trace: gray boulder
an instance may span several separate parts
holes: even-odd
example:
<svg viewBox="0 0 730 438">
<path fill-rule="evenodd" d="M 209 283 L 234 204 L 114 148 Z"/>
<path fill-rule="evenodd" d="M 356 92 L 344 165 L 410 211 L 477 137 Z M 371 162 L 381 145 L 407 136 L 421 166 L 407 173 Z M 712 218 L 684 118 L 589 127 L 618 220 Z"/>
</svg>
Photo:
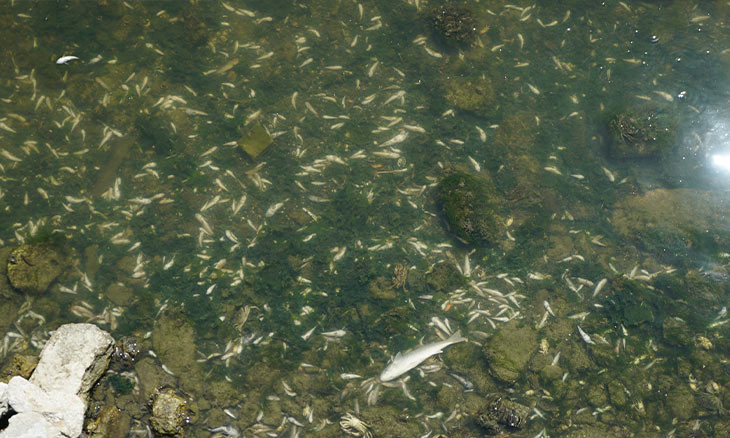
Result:
<svg viewBox="0 0 730 438">
<path fill-rule="evenodd" d="M 19 376 L 15 376 L 9 381 L 7 389 L 9 405 L 17 414 L 30 413 L 37 413 L 64 435 L 70 437 L 77 437 L 81 434 L 86 404 L 82 399 L 73 393 L 60 391 L 45 391 L 27 380 Z M 16 414 L 11 419 L 15 418 Z"/>
<path fill-rule="evenodd" d="M 0 432 L 0 438 L 65 438 L 59 430 L 46 420 L 42 414 L 35 412 L 27 412 L 14 415 L 9 420 L 8 426 Z"/>
<path fill-rule="evenodd" d="M 114 339 L 106 332 L 91 324 L 66 324 L 57 329 L 46 344 L 41 353 L 39 362 L 30 379 L 32 383 L 49 392 L 58 391 L 77 395 L 82 398 L 85 404 L 89 391 L 93 385 L 101 376 L 108 366 L 114 346 Z"/>
</svg>

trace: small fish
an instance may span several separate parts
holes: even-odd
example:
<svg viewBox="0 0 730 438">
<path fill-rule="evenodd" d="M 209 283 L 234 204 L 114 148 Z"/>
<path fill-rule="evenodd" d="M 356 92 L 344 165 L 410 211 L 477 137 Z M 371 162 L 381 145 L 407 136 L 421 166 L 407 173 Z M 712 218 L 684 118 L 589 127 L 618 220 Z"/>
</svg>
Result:
<svg viewBox="0 0 730 438">
<path fill-rule="evenodd" d="M 237 437 L 240 435 L 239 431 L 234 427 L 230 425 L 222 426 L 212 428 L 208 427 L 209 432 L 219 433 L 223 436 L 232 438 Z"/>
<path fill-rule="evenodd" d="M 608 279 L 604 278 L 603 279 L 599 281 L 594 290 L 592 297 L 595 297 L 602 289 L 606 284 Z"/>
<path fill-rule="evenodd" d="M 335 330 L 327 332 L 323 332 L 321 333 L 324 337 L 333 338 L 341 338 L 345 336 L 346 335 L 346 331 L 342 329 L 338 330 Z"/>
<path fill-rule="evenodd" d="M 71 55 L 67 55 L 61 57 L 56 60 L 56 64 L 59 65 L 64 64 L 70 61 L 74 60 L 78 60 L 79 58 L 75 56 Z"/>
<path fill-rule="evenodd" d="M 445 340 L 431 343 L 424 345 L 404 354 L 397 353 L 391 363 L 387 365 L 380 375 L 380 380 L 384 382 L 395 379 L 411 370 L 433 355 L 439 354 L 447 347 L 452 344 L 462 342 L 468 340 L 461 335 L 460 331 L 456 331 L 452 336 Z"/>
<path fill-rule="evenodd" d="M 595 343 L 587 333 L 582 330 L 580 326 L 577 326 L 577 328 L 581 337 L 585 343 L 586 342 L 588 344 L 594 345 Z"/>
<path fill-rule="evenodd" d="M 400 131 L 399 133 L 390 139 L 381 144 L 380 143 L 380 147 L 386 147 L 394 145 L 402 142 L 408 138 L 408 133 L 405 131 Z"/>
<path fill-rule="evenodd" d="M 460 383 L 464 388 L 466 392 L 470 392 L 474 390 L 474 384 L 469 380 L 465 377 L 459 374 L 455 373 L 449 373 L 449 375 Z"/>
</svg>

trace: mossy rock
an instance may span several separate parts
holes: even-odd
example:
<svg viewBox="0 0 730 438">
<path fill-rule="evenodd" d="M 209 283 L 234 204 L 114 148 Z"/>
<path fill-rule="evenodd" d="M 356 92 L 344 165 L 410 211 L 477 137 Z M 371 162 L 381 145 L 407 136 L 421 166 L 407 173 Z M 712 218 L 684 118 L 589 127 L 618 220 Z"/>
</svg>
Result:
<svg viewBox="0 0 730 438">
<path fill-rule="evenodd" d="M 38 364 L 38 357 L 29 355 L 15 354 L 9 362 L 7 362 L 0 373 L 0 382 L 7 383 L 13 376 L 20 376 L 28 380 Z"/>
<path fill-rule="evenodd" d="M 15 248 L 8 257 L 7 276 L 11 285 L 16 289 L 24 293 L 39 295 L 45 292 L 53 281 L 62 273 L 68 263 L 66 257 L 53 246 L 46 244 L 26 244 Z"/>
<path fill-rule="evenodd" d="M 414 419 L 406 420 L 402 413 L 392 407 L 382 406 L 374 406 L 363 409 L 361 419 L 368 425 L 373 436 L 387 438 L 413 437 L 419 435 L 420 427 L 420 423 Z"/>
<path fill-rule="evenodd" d="M 682 384 L 680 384 L 671 389 L 667 395 L 666 404 L 668 409 L 674 417 L 682 421 L 692 418 L 696 414 L 697 408 L 694 392 L 689 387 Z"/>
<path fill-rule="evenodd" d="M 458 44 L 471 42 L 476 36 L 476 24 L 470 9 L 464 6 L 447 3 L 430 10 L 431 25 L 436 35 L 440 37 L 444 43 Z"/>
<path fill-rule="evenodd" d="M 131 419 L 126 413 L 122 413 L 116 406 L 106 406 L 100 410 L 98 414 L 94 419 L 90 419 L 86 425 L 86 433 L 89 438 L 121 438 L 129 435 Z"/>
<path fill-rule="evenodd" d="M 183 388 L 191 392 L 199 392 L 202 386 L 203 374 L 201 366 L 197 361 L 197 354 L 194 329 L 181 313 L 173 313 L 163 315 L 155 324 L 152 336 L 152 343 L 161 363 L 165 364 L 176 376 L 180 377 Z"/>
<path fill-rule="evenodd" d="M 438 189 L 439 202 L 451 231 L 468 244 L 494 244 L 502 233 L 503 223 L 496 210 L 496 195 L 488 180 L 465 173 L 456 171 L 446 176 L 441 182 Z"/>
<path fill-rule="evenodd" d="M 640 107 L 635 109 L 629 108 L 615 115 L 609 122 L 609 131 L 610 135 L 609 152 L 612 157 L 622 159 L 651 158 L 665 156 L 676 143 L 677 135 L 677 120 L 673 113 L 658 107 Z"/>
<path fill-rule="evenodd" d="M 450 292 L 459 287 L 464 285 L 465 279 L 453 264 L 449 263 L 440 263 L 435 265 L 431 271 L 426 276 L 426 281 L 429 287 L 438 292 Z"/>
<path fill-rule="evenodd" d="M 538 347 L 537 332 L 529 326 L 519 327 L 517 323 L 513 321 L 504 325 L 485 345 L 485 353 L 491 374 L 496 378 L 507 383 L 514 383 L 525 372 L 528 362 Z"/>
<path fill-rule="evenodd" d="M 181 436 L 184 427 L 189 421 L 190 414 L 187 405 L 188 401 L 181 397 L 172 388 L 165 388 L 155 396 L 152 406 L 152 416 L 150 419 L 150 424 L 155 434 L 163 436 L 170 435 Z"/>
<path fill-rule="evenodd" d="M 443 87 L 446 100 L 451 104 L 458 109 L 469 111 L 482 113 L 487 112 L 491 114 L 496 111 L 495 93 L 493 84 L 489 79 L 480 77 L 472 78 L 461 77 L 457 76 L 445 80 Z"/>
</svg>

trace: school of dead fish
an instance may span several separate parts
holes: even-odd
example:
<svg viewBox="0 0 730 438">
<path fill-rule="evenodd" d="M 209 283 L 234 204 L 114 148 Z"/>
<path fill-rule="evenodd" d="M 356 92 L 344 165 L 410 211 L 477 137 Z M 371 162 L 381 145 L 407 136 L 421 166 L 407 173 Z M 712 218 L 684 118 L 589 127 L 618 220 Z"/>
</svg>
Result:
<svg viewBox="0 0 730 438">
<path fill-rule="evenodd" d="M 321 33 L 313 26 L 294 32 L 298 69 L 319 69 L 319 74 L 353 76 L 351 95 L 332 95 L 323 90 L 301 88 L 290 93 L 290 113 L 270 114 L 262 107 L 247 112 L 244 124 L 262 119 L 273 137 L 292 145 L 292 158 L 300 164 L 295 183 L 299 191 L 265 205 L 258 202 L 274 183 L 266 161 L 256 164 L 240 175 L 225 166 L 224 158 L 236 141 L 210 147 L 198 155 L 198 170 L 214 177 L 214 187 L 209 187 L 210 198 L 199 205 L 193 219 L 197 224 L 197 233 L 178 232 L 177 239 L 194 239 L 198 250 L 195 255 L 145 252 L 134 230 L 124 225 L 131 218 L 153 213 L 158 206 L 181 202 L 166 189 L 149 195 L 134 194 L 137 187 L 176 178 L 163 172 L 155 162 L 135 163 L 139 169 L 131 179 L 118 177 L 100 197 L 114 206 L 101 210 L 86 187 L 67 193 L 67 188 L 92 176 L 91 165 L 82 161 L 91 150 L 102 150 L 128 134 L 124 128 L 100 124 L 74 105 L 64 90 L 56 94 L 39 84 L 35 69 L 23 70 L 14 63 L 16 92 L 1 99 L 8 108 L 19 99 L 31 99 L 33 110 L 22 114 L 7 112 L 0 118 L 0 130 L 14 135 L 26 124 L 48 119 L 64 133 L 64 141 L 50 144 L 30 138 L 20 146 L 5 142 L 0 149 L 0 200 L 7 195 L 15 181 L 12 170 L 45 154 L 54 158 L 56 172 L 44 176 L 34 189 L 15 184 L 12 191 L 23 191 L 22 206 L 41 204 L 53 214 L 29 218 L 26 224 L 17 223 L 0 240 L 0 246 L 22 243 L 47 223 L 70 235 L 91 229 L 113 246 L 123 247 L 136 260 L 130 278 L 146 281 L 152 262 L 166 270 L 199 270 L 200 288 L 188 294 L 214 296 L 220 288 L 240 286 L 248 269 L 260 268 L 266 261 L 247 260 L 245 249 L 255 246 L 263 226 L 285 208 L 300 208 L 315 222 L 337 183 L 322 177 L 328 166 L 356 166 L 362 160 L 377 169 L 374 181 L 363 181 L 367 199 L 372 202 L 379 175 L 400 177 L 395 203 L 427 214 L 412 236 L 379 235 L 370 242 L 344 242 L 331 249 L 330 271 L 334 276 L 352 244 L 374 252 L 396 250 L 427 259 L 429 265 L 452 263 L 468 280 L 468 288 L 453 290 L 441 304 L 441 309 L 464 309 L 469 342 L 480 343 L 504 322 L 528 317 L 520 290 L 526 283 L 548 280 L 551 276 L 533 271 L 520 276 L 509 273 L 491 273 L 486 266 L 472 266 L 469 254 L 460 257 L 445 235 L 442 242 L 425 239 L 433 212 L 427 211 L 429 192 L 439 181 L 429 176 L 429 184 L 415 184 L 409 176 L 412 169 L 403 152 L 412 140 L 430 135 L 418 111 L 409 109 L 408 78 L 397 66 L 373 57 L 359 71 L 312 56 L 311 45 L 321 41 Z M 369 403 L 376 403 L 381 386 L 399 389 L 409 398 L 414 398 L 406 383 L 413 368 L 423 375 L 442 368 L 440 362 L 418 366 L 451 342 L 463 341 L 448 319 L 434 314 L 429 325 L 438 340 L 409 352 L 390 352 L 385 344 L 382 349 L 396 358 L 376 364 L 383 370 L 379 379 L 345 371 L 338 375 L 343 381 L 363 380 L 361 387 Z M 101 106 L 109 108 L 126 99 L 136 99 L 143 108 L 183 112 L 189 119 L 210 120 L 213 116 L 201 110 L 203 101 L 220 97 L 203 95 L 187 85 L 164 94 L 155 89 L 153 73 L 132 72 L 121 82 L 95 76 Z M 220 82 L 221 98 L 236 94 L 254 98 L 263 92 L 226 79 L 226 73 L 245 61 L 252 76 L 278 60 L 276 52 L 267 48 L 265 42 L 208 43 L 212 58 L 220 62 L 203 73 L 208 80 Z M 324 132 L 342 130 L 368 114 L 374 114 L 379 124 L 372 132 L 372 144 L 353 145 L 355 150 L 311 143 L 303 134 L 298 124 L 318 124 Z M 80 280 L 58 286 L 60 292 L 78 297 L 68 310 L 76 317 L 115 329 L 126 308 L 109 304 L 99 313 L 83 297 L 103 290 L 81 271 Z M 4 357 L 27 343 L 40 349 L 49 335 L 42 328 L 46 319 L 27 306 L 2 341 L 0 356 Z M 278 436 L 325 428 L 332 421 L 319 417 L 308 404 L 299 417 L 285 416 L 278 429 L 261 423 L 262 410 L 251 432 Z M 201 362 L 219 360 L 228 368 L 248 347 L 275 342 L 275 333 L 253 333 L 226 341 L 219 351 L 199 352 Z M 349 24 L 353 35 L 342 43 L 346 50 L 372 51 L 371 35 L 387 27 L 380 16 L 373 15 L 357 2 L 359 21 Z M 552 317 L 575 320 L 576 335 L 587 344 L 615 342 L 617 355 L 629 335 L 625 328 L 613 340 L 583 330 L 578 324 L 590 316 L 591 311 L 559 316 L 545 299 L 544 312 L 536 326 L 541 329 Z M 561 279 L 566 289 L 589 302 L 611 287 L 607 278 L 587 279 L 571 276 L 568 269 Z M 350 342 L 346 328 L 302 327 L 302 339 L 325 349 L 330 342 Z M 260 27 L 276 20 L 221 1 L 225 27 L 246 20 Z M 539 7 L 505 4 L 503 10 L 518 10 L 520 23 L 536 22 L 543 29 L 571 21 L 570 10 L 559 20 L 538 18 Z M 462 138 L 433 139 L 433 146 L 449 149 L 477 139 L 484 144 L 499 125 L 475 126 L 474 135 L 465 131 Z M 344 412 L 339 425 L 350 435 L 369 436 L 369 426 L 356 417 L 360 407 L 356 397 L 351 412 Z M 65 54 L 54 61 L 60 68 L 101 63 L 121 67 L 116 58 L 104 59 L 101 55 L 87 60 Z M 553 155 L 543 169 L 559 178 L 569 177 L 581 185 L 590 183 L 584 175 L 559 166 L 560 157 Z M 457 417 L 457 411 L 418 415 L 428 433 Z M 518 56 L 531 41 L 519 32 L 513 40 L 491 47 L 493 54 L 509 50 Z M 436 50 L 428 37 L 420 36 L 411 42 L 424 50 L 423 55 L 445 63 L 450 56 Z M 626 273 L 610 265 L 614 273 L 646 282 L 673 269 L 650 273 L 636 268 Z M 251 318 L 265 318 L 277 309 L 247 307 L 239 329 Z M 251 232 L 247 239 L 235 233 L 222 216 L 245 222 Z M 297 278 L 301 294 L 337 292 L 319 291 L 309 278 Z M 598 164 L 598 168 L 610 182 L 624 183 L 617 171 Z M 536 83 L 524 81 L 524 91 L 539 99 L 546 94 Z M 554 55 L 556 70 L 569 74 L 574 66 Z M 27 334 L 21 327 L 25 319 L 37 320 L 41 328 Z M 211 247 L 220 241 L 229 245 L 227 258 L 213 252 Z M 578 253 L 563 259 L 545 262 L 568 264 L 586 259 Z M 465 161 L 477 172 L 482 172 L 479 156 L 468 156 Z M 408 298 L 409 306 L 434 299 L 427 294 Z M 222 426 L 208 429 L 232 437 L 239 431 Z M 671 103 L 673 95 L 663 90 L 651 90 L 655 96 Z M 236 104 L 229 107 L 225 117 L 236 117 L 244 110 Z M 730 320 L 721 312 L 711 328 L 725 325 Z M 293 398 L 299 396 L 282 380 L 283 395 Z M 169 56 L 149 42 L 146 48 L 158 56 Z M 71 224 L 90 213 L 92 221 L 82 226 Z M 317 311 L 306 305 L 298 311 L 302 317 Z M 515 68 L 529 68 L 527 58 L 517 61 Z M 607 246 L 595 235 L 590 241 L 599 248 Z M 224 414 L 236 419 L 236 407 L 228 407 Z M 410 355 L 421 355 L 403 366 L 400 361 Z M 299 368 L 310 371 L 319 367 L 303 362 Z M 316 233 L 300 237 L 305 243 L 317 238 Z M 703 22 L 710 16 L 695 16 L 689 22 Z M 455 110 L 447 110 L 440 117 L 456 117 Z M 411 7 L 421 10 L 419 0 L 409 0 Z M 425 334 L 412 325 L 414 339 Z M 197 141 L 198 133 L 188 131 L 188 140 Z M 158 317 L 169 305 L 165 300 L 157 311 Z M 573 221 L 567 210 L 560 220 Z M 583 117 L 579 110 L 564 117 Z M 652 100 L 652 96 L 640 95 L 637 99 Z M 181 128 L 170 121 L 174 133 Z M 389 85 L 382 87 L 383 78 L 389 78 Z M 581 103 L 575 93 L 569 100 Z M 100 254 L 98 263 L 108 261 Z M 137 6 L 124 2 L 133 11 Z M 544 428 L 537 436 L 547 436 Z M 619 61 L 607 58 L 609 65 Z M 167 17 L 163 10 L 156 17 Z"/>
</svg>

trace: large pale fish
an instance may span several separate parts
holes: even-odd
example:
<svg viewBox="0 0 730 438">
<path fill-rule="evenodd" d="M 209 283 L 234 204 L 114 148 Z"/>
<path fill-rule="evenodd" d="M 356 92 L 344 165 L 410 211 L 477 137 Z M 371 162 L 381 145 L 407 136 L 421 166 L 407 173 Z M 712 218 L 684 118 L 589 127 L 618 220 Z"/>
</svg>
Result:
<svg viewBox="0 0 730 438">
<path fill-rule="evenodd" d="M 404 354 L 397 353 L 391 363 L 387 365 L 380 375 L 380 380 L 384 382 L 395 379 L 421 364 L 425 360 L 434 355 L 441 353 L 443 349 L 452 344 L 468 340 L 462 336 L 459 330 L 446 340 L 427 344 L 414 349 Z"/>
</svg>

